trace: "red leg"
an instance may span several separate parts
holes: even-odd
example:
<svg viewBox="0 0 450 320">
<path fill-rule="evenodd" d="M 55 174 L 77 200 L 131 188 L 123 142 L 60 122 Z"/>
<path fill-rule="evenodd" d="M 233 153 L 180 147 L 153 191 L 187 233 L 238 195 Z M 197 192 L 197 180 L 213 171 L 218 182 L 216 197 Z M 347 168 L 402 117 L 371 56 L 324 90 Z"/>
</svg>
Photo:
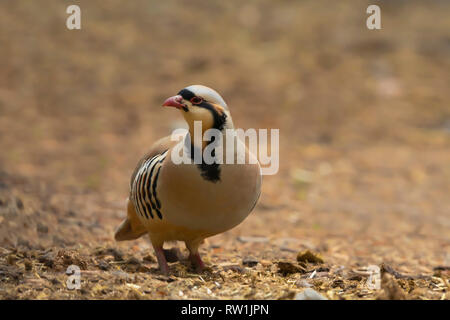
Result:
<svg viewBox="0 0 450 320">
<path fill-rule="evenodd" d="M 196 239 L 198 240 L 190 241 L 186 241 L 186 246 L 188 249 L 190 253 L 189 258 L 194 266 L 197 272 L 202 272 L 205 268 L 205 266 L 198 252 L 198 248 L 203 239 Z"/>
<path fill-rule="evenodd" d="M 169 269 L 162 246 L 157 246 L 159 247 L 154 247 L 155 253 L 160 269 L 160 270 L 165 276 L 169 275 Z"/>
<path fill-rule="evenodd" d="M 199 272 L 203 271 L 205 268 L 204 262 L 202 260 L 198 252 L 194 254 L 190 254 L 190 256 L 189 257 L 192 263 L 195 267 L 196 271 Z"/>
</svg>

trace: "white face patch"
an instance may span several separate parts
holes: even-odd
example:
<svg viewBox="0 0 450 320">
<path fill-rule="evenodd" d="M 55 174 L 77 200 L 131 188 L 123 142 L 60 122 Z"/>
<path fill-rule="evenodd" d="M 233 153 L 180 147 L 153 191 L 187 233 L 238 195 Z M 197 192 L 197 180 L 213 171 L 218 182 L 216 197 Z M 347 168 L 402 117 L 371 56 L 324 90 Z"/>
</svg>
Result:
<svg viewBox="0 0 450 320">
<path fill-rule="evenodd" d="M 228 106 L 227 105 L 221 96 L 214 90 L 208 87 L 201 85 L 192 85 L 185 88 L 193 93 L 197 96 L 199 96 L 212 103 L 213 103 L 217 104 L 221 106 L 226 110 L 228 110 Z"/>
</svg>

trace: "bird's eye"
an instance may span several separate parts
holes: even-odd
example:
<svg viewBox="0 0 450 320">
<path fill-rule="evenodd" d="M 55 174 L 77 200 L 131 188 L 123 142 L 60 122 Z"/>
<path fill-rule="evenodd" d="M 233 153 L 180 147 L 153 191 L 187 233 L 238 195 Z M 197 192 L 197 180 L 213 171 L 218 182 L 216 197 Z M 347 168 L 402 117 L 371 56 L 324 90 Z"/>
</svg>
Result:
<svg viewBox="0 0 450 320">
<path fill-rule="evenodd" d="M 198 96 L 192 98 L 191 97 L 190 102 L 195 105 L 198 104 L 199 104 L 204 100 L 200 97 L 196 97 Z"/>
</svg>

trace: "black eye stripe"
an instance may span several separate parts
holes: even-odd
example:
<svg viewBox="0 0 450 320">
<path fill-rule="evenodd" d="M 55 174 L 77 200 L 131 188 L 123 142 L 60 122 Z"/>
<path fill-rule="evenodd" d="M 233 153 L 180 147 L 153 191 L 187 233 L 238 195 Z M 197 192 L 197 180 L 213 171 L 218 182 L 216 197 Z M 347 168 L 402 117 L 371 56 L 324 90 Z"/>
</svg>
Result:
<svg viewBox="0 0 450 320">
<path fill-rule="evenodd" d="M 182 96 L 184 100 L 190 101 L 192 103 L 198 105 L 202 105 L 203 103 L 208 101 L 202 97 L 198 96 L 197 96 L 191 91 L 187 89 L 182 89 L 182 90 L 178 92 L 178 95 Z M 202 99 L 197 102 L 194 102 L 191 100 L 195 98 L 196 99 Z"/>
<path fill-rule="evenodd" d="M 179 91 L 178 95 L 181 95 L 182 96 L 184 100 L 190 101 L 191 99 L 195 97 L 195 94 L 189 90 L 187 89 L 181 89 L 183 90 Z"/>
</svg>

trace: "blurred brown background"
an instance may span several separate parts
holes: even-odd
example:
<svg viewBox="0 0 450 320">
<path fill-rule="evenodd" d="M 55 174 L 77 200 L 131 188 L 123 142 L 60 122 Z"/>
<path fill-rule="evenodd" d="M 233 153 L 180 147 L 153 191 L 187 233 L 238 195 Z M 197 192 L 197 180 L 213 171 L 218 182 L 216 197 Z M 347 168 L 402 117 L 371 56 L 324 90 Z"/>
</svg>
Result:
<svg viewBox="0 0 450 320">
<path fill-rule="evenodd" d="M 293 255 L 281 247 L 321 249 L 330 265 L 360 266 L 389 262 L 404 272 L 432 274 L 437 266 L 449 264 L 450 190 L 450 18 L 450 3 L 446 1 L 188 1 L 111 1 L 1 0 L 0 7 L 0 171 L 4 208 L 0 210 L 0 246 L 34 245 L 63 247 L 83 244 L 88 248 L 104 245 L 117 246 L 112 240 L 112 231 L 123 216 L 130 175 L 139 158 L 155 140 L 170 133 L 181 117 L 177 112 L 160 107 L 164 99 L 190 84 L 204 84 L 217 90 L 229 104 L 237 128 L 280 128 L 280 173 L 275 176 L 265 176 L 261 201 L 250 218 L 235 230 L 210 240 L 225 251 L 209 259 L 214 266 L 225 253 L 237 258 L 250 254 L 262 258 L 273 259 Z M 80 5 L 82 13 L 82 30 L 66 30 L 66 7 L 71 4 Z M 366 9 L 369 4 L 380 4 L 382 30 L 368 30 Z M 270 245 L 255 248 L 235 241 L 238 235 L 266 236 Z M 119 244 L 125 252 L 133 243 Z M 138 242 L 145 251 L 148 247 L 144 240 Z M 41 223 L 48 232 L 38 232 Z"/>
</svg>

